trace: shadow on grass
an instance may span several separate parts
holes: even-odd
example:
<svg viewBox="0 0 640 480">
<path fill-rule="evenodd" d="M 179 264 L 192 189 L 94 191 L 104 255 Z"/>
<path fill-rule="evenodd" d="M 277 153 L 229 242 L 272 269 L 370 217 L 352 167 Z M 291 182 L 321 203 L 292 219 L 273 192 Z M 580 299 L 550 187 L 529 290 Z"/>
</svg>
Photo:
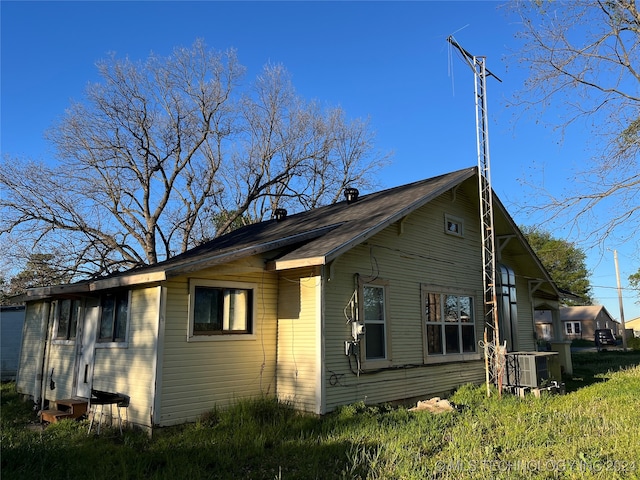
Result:
<svg viewBox="0 0 640 480">
<path fill-rule="evenodd" d="M 191 479 L 229 479 L 328 478 L 367 478 L 372 467 L 367 462 L 368 454 L 358 454 L 356 458 L 350 459 L 347 452 L 361 451 L 359 447 L 349 442 L 322 443 L 311 446 L 292 443 L 258 449 L 250 447 L 244 450 L 240 444 L 232 455 L 226 448 L 216 449 L 215 440 L 198 445 L 184 443 L 167 448 L 157 448 L 152 446 L 142 449 L 116 443 L 105 438 L 95 439 L 86 438 L 82 443 L 74 442 L 70 445 L 63 440 L 58 445 L 51 442 L 34 448 L 34 442 L 26 442 L 19 448 L 3 448 L 2 461 L 2 480 L 90 478 L 95 479 L 129 479 L 138 478 L 159 480 L 184 478 Z M 374 453 L 377 447 L 371 447 Z"/>
<path fill-rule="evenodd" d="M 604 350 L 600 352 L 576 352 L 572 353 L 573 375 L 568 375 L 563 378 L 567 392 L 572 392 L 587 386 L 597 383 L 607 381 L 609 376 L 606 374 L 628 368 L 636 365 L 640 365 L 640 351 Z"/>
<path fill-rule="evenodd" d="M 116 429 L 105 428 L 100 436 L 87 434 L 87 423 L 64 420 L 37 432 L 27 427 L 33 423 L 34 416 L 28 405 L 18 400 L 15 390 L 3 387 L 0 432 L 2 436 L 0 455 L 3 480 L 90 478 L 95 479 L 208 479 L 351 478 L 368 478 L 380 460 L 381 444 L 342 438 L 334 432 L 353 429 L 363 412 L 348 410 L 326 422 L 318 417 L 299 414 L 288 407 L 267 399 L 240 403 L 226 411 L 214 411 L 196 423 L 160 429 L 151 438 L 143 431 L 128 428 L 121 437 Z M 373 413 L 369 416 L 371 423 L 378 420 Z"/>
</svg>

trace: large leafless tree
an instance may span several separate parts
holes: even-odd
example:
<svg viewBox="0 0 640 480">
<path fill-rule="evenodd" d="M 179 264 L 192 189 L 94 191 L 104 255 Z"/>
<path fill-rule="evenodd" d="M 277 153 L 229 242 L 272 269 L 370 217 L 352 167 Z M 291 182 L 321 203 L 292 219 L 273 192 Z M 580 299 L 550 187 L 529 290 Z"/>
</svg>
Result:
<svg viewBox="0 0 640 480">
<path fill-rule="evenodd" d="M 0 234 L 22 246 L 29 244 L 27 251 L 57 252 L 73 264 L 71 270 L 94 275 L 161 261 L 242 224 L 262 220 L 276 207 L 300 210 L 336 201 L 345 187 L 351 184 L 365 189 L 375 183 L 375 173 L 388 159 L 375 150 L 368 120 L 348 121 L 340 108 L 323 108 L 316 102 L 305 101 L 296 94 L 285 67 L 268 64 L 256 80 L 245 85 L 244 70 L 233 51 L 223 52 L 210 51 L 201 40 L 189 48 L 177 48 L 168 58 L 152 55 L 142 63 L 113 56 L 97 65 L 102 81 L 88 87 L 84 100 L 72 104 L 47 135 L 59 154 L 55 162 L 40 162 L 3 158 L 1 171 Z"/>
<path fill-rule="evenodd" d="M 547 119 L 546 109 L 550 107 L 561 113 L 555 125 L 563 131 L 569 127 L 589 129 L 593 158 L 584 159 L 563 193 L 554 195 L 541 190 L 537 192 L 549 219 L 564 219 L 579 230 L 580 238 L 599 242 L 617 235 L 626 240 L 638 241 L 640 233 L 640 170 L 638 160 L 640 149 L 640 16 L 636 0 L 606 0 L 533 1 L 523 0 L 509 4 L 522 18 L 520 35 L 524 47 L 514 55 L 531 71 L 525 87 L 514 102 L 515 106 L 533 111 L 538 118 Z"/>
</svg>

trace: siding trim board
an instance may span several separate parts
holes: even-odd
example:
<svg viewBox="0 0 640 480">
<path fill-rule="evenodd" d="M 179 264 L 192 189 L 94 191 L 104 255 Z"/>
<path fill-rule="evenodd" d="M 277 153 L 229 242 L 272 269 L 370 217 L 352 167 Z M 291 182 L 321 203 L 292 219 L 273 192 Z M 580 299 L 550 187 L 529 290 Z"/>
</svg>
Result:
<svg viewBox="0 0 640 480">
<path fill-rule="evenodd" d="M 323 414 L 325 409 L 324 405 L 325 397 L 325 389 L 323 380 L 325 375 L 324 366 L 324 310 L 323 306 L 324 290 L 324 281 L 323 276 L 315 276 L 317 285 L 315 299 L 315 341 L 316 354 L 315 358 L 316 362 L 315 367 L 315 399 L 314 412 L 318 414 Z"/>
<path fill-rule="evenodd" d="M 156 354 L 154 355 L 152 368 L 153 376 L 153 384 L 150 394 L 151 398 L 149 399 L 151 407 L 149 414 L 150 416 L 150 424 L 152 427 L 156 425 L 161 413 L 162 406 L 161 401 L 162 397 L 161 393 L 163 386 L 164 330 L 165 330 L 167 297 L 167 287 L 165 285 L 157 287 L 159 291 L 158 300 L 158 324 L 155 338 L 156 344 Z"/>
</svg>

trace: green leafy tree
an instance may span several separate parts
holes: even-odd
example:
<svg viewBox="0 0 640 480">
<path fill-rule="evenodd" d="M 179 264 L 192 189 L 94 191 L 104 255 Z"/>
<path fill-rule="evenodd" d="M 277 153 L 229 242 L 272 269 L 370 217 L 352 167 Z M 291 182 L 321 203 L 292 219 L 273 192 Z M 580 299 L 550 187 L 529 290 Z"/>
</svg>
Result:
<svg viewBox="0 0 640 480">
<path fill-rule="evenodd" d="M 71 274 L 64 265 L 57 263 L 58 256 L 50 253 L 32 253 L 26 263 L 25 269 L 9 279 L 8 281 L 4 278 L 0 279 L 0 291 L 1 303 L 4 305 L 11 303 L 11 298 L 24 293 L 30 288 L 61 284 L 67 283 L 71 278 Z"/>
<path fill-rule="evenodd" d="M 636 290 L 636 292 L 638 296 L 638 303 L 640 303 L 640 270 L 634 274 L 630 275 L 628 279 L 630 285 L 632 289 Z"/>
<path fill-rule="evenodd" d="M 579 296 L 582 300 L 566 300 L 567 305 L 592 305 L 591 287 L 585 262 L 586 256 L 584 252 L 574 244 L 562 239 L 554 238 L 550 233 L 535 227 L 520 227 L 523 233 L 536 254 L 553 279 L 558 288 Z"/>
</svg>

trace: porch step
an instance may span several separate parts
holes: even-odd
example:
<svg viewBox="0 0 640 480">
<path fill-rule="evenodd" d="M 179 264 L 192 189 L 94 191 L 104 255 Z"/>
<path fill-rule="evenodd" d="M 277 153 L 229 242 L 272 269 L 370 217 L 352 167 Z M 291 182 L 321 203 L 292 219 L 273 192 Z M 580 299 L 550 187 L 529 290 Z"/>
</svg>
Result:
<svg viewBox="0 0 640 480">
<path fill-rule="evenodd" d="M 67 411 L 64 411 L 53 409 L 42 410 L 40 416 L 41 422 L 54 423 L 67 418 L 72 418 L 72 414 Z"/>
<path fill-rule="evenodd" d="M 41 421 L 43 422 L 54 423 L 65 418 L 76 419 L 87 413 L 88 401 L 81 399 L 61 399 L 54 402 L 54 406 L 46 410 L 40 411 Z"/>
</svg>

